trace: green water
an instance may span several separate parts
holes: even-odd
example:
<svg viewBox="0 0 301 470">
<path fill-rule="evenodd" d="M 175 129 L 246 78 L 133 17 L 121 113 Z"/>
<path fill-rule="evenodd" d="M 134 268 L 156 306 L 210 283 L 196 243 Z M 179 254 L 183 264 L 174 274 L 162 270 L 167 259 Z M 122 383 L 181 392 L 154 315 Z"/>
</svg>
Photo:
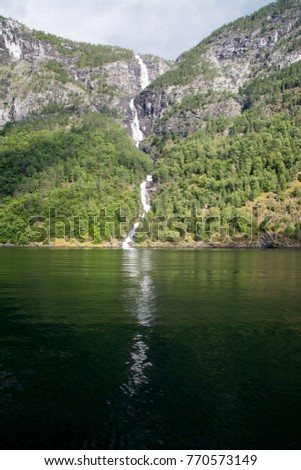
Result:
<svg viewBox="0 0 301 470">
<path fill-rule="evenodd" d="M 1 248 L 0 253 L 0 448 L 91 449 L 269 449 L 301 448 L 301 308 L 301 251 L 270 251 L 206 250 L 202 251 L 162 250 L 64 250 Z"/>
</svg>

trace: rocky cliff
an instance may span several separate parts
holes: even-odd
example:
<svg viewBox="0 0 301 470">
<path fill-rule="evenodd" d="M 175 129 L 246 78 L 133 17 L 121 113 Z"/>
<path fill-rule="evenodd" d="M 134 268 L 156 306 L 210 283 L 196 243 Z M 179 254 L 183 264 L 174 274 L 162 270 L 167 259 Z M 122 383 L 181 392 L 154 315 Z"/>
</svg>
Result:
<svg viewBox="0 0 301 470">
<path fill-rule="evenodd" d="M 118 47 L 99 46 L 71 41 L 38 31 L 33 31 L 16 21 L 1 18 L 0 52 L 2 65 L 0 91 L 0 127 L 9 121 L 19 121 L 36 114 L 48 114 L 65 108 L 77 112 L 110 110 L 118 113 L 130 132 L 131 111 L 129 107 L 130 99 L 134 97 L 142 130 L 145 136 L 152 134 L 163 135 L 175 133 L 181 136 L 189 135 L 204 125 L 208 115 L 215 117 L 226 115 L 232 118 L 240 114 L 244 104 L 239 93 L 240 88 L 249 80 L 287 66 L 301 59 L 300 20 L 301 8 L 298 0 L 282 0 L 268 6 L 249 16 L 238 20 L 217 30 L 194 48 L 182 54 L 174 64 L 153 56 L 143 56 L 152 84 L 141 93 L 139 64 L 132 51 Z"/>
<path fill-rule="evenodd" d="M 272 72 L 299 61 L 301 57 L 301 6 L 298 0 L 280 0 L 247 17 L 240 19 L 219 29 L 194 48 L 179 57 L 173 70 L 156 79 L 147 90 L 143 91 L 136 100 L 136 105 L 139 111 L 139 117 L 146 135 L 154 133 L 162 136 L 171 133 L 175 133 L 183 137 L 193 132 L 203 126 L 208 115 L 215 117 L 225 115 L 231 118 L 240 114 L 244 104 L 238 92 L 247 81 L 263 75 L 267 77 Z"/>
<path fill-rule="evenodd" d="M 87 111 L 100 111 L 107 109 L 119 114 L 125 125 L 129 126 L 130 113 L 129 106 L 130 99 L 141 91 L 140 80 L 140 68 L 133 52 L 123 48 L 107 46 L 99 46 L 71 41 L 38 31 L 33 31 L 16 21 L 2 17 L 1 22 L 0 50 L 1 64 L 0 107 L 0 127 L 10 121 L 20 121 L 37 114 L 44 115 L 65 109 L 80 113 Z M 153 56 L 144 56 L 148 67 L 150 78 L 153 80 L 171 68 L 170 63 Z"/>
</svg>

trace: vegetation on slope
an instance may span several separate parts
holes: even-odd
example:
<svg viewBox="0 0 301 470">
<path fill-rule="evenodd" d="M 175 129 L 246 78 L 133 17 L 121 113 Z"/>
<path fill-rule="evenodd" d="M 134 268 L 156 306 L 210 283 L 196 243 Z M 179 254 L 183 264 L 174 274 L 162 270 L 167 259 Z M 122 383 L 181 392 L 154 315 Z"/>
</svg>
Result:
<svg viewBox="0 0 301 470">
<path fill-rule="evenodd" d="M 31 242 L 47 242 L 51 238 L 62 238 L 91 241 L 97 244 L 110 239 L 112 235 L 120 239 L 119 226 L 125 216 L 129 220 L 140 213 L 139 184 L 151 169 L 151 160 L 134 146 L 133 142 L 113 119 L 104 115 L 94 114 L 88 115 L 81 121 L 77 122 L 68 114 L 41 120 L 30 121 L 6 127 L 0 140 L 0 243 L 27 244 Z M 49 234 L 49 214 L 52 220 Z M 76 218 L 81 218 L 80 224 Z"/>
<path fill-rule="evenodd" d="M 185 85 L 192 82 L 197 76 L 202 76 L 203 80 L 210 80 L 217 76 L 218 72 L 214 65 L 205 58 L 205 54 L 213 42 L 224 34 L 246 35 L 260 29 L 263 32 L 267 32 L 274 27 L 273 20 L 283 13 L 293 10 L 300 7 L 300 0 L 280 0 L 270 4 L 251 14 L 236 20 L 219 28 L 193 48 L 181 54 L 172 70 L 159 77 L 150 85 L 149 89 L 159 92 L 165 89 L 169 86 Z M 296 36 L 295 40 L 289 42 L 289 47 L 290 51 L 300 49 L 300 36 Z M 287 39 L 285 35 L 279 42 L 278 47 L 282 46 Z M 300 24 L 300 19 L 295 25 L 295 30 Z M 269 53 L 268 49 L 264 52 Z M 271 21 L 267 21 L 268 17 Z"/>
<path fill-rule="evenodd" d="M 78 42 L 67 39 L 40 31 L 35 30 L 31 32 L 32 36 L 40 41 L 44 41 L 52 45 L 57 51 L 59 53 L 68 57 L 77 57 L 77 67 L 99 67 L 105 65 L 103 64 L 114 62 L 120 60 L 131 60 L 133 57 L 133 52 L 130 50 L 116 46 L 100 45 Z"/>
<path fill-rule="evenodd" d="M 287 237 L 300 240 L 301 219 L 297 215 L 301 213 L 301 196 L 298 187 L 292 196 L 287 196 L 287 186 L 290 181 L 296 180 L 301 169 L 301 63 L 299 62 L 288 68 L 272 73 L 268 79 L 256 79 L 245 86 L 240 92 L 244 107 L 242 115 L 233 120 L 223 116 L 215 120 L 209 116 L 205 127 L 193 135 L 183 139 L 171 132 L 161 140 L 157 136 L 153 137 L 151 143 L 156 152 L 160 147 L 161 155 L 157 160 L 153 174 L 158 184 L 158 190 L 152 204 L 155 217 L 173 217 L 184 218 L 196 213 L 215 218 L 223 226 L 229 221 L 241 216 L 250 221 L 252 214 L 246 207 L 252 200 L 255 207 L 260 208 L 256 200 L 262 193 L 270 193 L 273 200 L 271 212 L 277 213 L 277 200 L 279 204 L 279 224 L 272 229 L 276 238 Z M 238 231 L 247 233 L 250 229 L 250 223 L 245 223 L 238 227 Z M 188 235 L 192 228 L 186 224 Z"/>
<path fill-rule="evenodd" d="M 132 141 L 109 115 L 92 114 L 79 118 L 80 96 L 71 97 L 67 114 L 67 102 L 48 102 L 38 118 L 16 125 L 7 125 L 0 139 L 0 243 L 27 244 L 31 242 L 45 243 L 56 238 L 101 243 L 115 238 L 121 240 L 126 228 L 120 232 L 120 224 L 125 222 L 122 216 L 133 220 L 140 212 L 139 184 L 151 170 L 156 184 L 149 218 L 142 230 L 148 230 L 152 240 L 189 242 L 200 241 L 229 243 L 229 241 L 263 242 L 275 244 L 301 243 L 301 62 L 279 70 L 274 68 L 263 70 L 261 62 L 256 69 L 257 77 L 245 84 L 234 98 L 236 108 L 241 107 L 241 116 L 235 117 L 221 106 L 233 98 L 231 91 L 201 90 L 196 89 L 179 103 L 170 106 L 155 127 L 156 133 L 147 142 L 155 161 L 152 169 L 151 159 L 135 147 Z M 255 13 L 223 27 L 182 56 L 173 70 L 156 79 L 148 88 L 160 92 L 172 85 L 184 85 L 199 76 L 208 81 L 215 78 L 217 71 L 203 56 L 217 36 L 229 32 L 252 32 L 256 30 L 265 30 L 267 17 L 275 18 L 288 10 L 297 7 L 299 2 L 292 0 L 280 0 Z M 71 58 L 81 67 L 95 67 L 120 59 L 129 59 L 132 53 L 123 49 L 77 43 L 40 32 L 35 32 L 36 38 L 50 42 L 59 53 Z M 63 85 L 69 80 L 66 67 L 69 60 L 41 62 L 41 75 L 37 73 L 30 86 L 41 86 L 50 79 Z M 287 46 L 281 52 L 297 49 L 301 44 L 296 27 L 288 41 L 285 34 L 275 47 Z M 195 133 L 188 116 L 199 108 L 205 112 Z M 213 117 L 207 105 L 212 103 L 220 109 L 219 117 Z M 99 92 L 106 94 L 110 85 L 102 84 L 100 76 Z M 169 126 L 169 118 L 176 116 L 174 128 Z M 137 234 L 137 241 L 145 241 L 145 234 Z M 159 238 L 158 226 L 162 221 L 163 227 Z M 111 89 L 113 95 L 118 91 Z"/>
<path fill-rule="evenodd" d="M 216 30 L 203 41 L 199 44 L 207 44 L 211 42 L 214 38 L 218 36 L 225 31 L 230 29 L 234 31 L 242 31 L 251 32 L 257 29 L 262 28 L 266 29 L 267 25 L 267 18 L 275 19 L 280 15 L 292 9 L 299 8 L 300 4 L 299 0 L 278 0 L 273 2 L 266 6 L 265 6 L 251 14 L 244 17 L 239 18 L 230 23 L 224 25 Z M 198 48 L 200 45 L 195 47 Z"/>
</svg>

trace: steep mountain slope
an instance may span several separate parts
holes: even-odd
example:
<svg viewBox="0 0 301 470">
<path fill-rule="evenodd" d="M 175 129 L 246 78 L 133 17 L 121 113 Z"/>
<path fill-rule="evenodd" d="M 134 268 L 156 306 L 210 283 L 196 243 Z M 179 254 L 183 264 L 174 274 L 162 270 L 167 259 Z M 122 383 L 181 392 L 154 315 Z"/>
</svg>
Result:
<svg viewBox="0 0 301 470">
<path fill-rule="evenodd" d="M 15 21 L 2 18 L 2 34 L 0 38 L 0 60 L 1 64 L 0 109 L 2 131 L 0 137 L 0 243 L 26 244 L 31 243 L 47 243 L 58 238 L 64 241 L 101 243 L 125 236 L 130 226 L 125 221 L 130 221 L 140 213 L 140 184 L 152 167 L 151 159 L 135 147 L 135 142 L 128 136 L 124 126 L 130 134 L 133 115 L 130 105 L 131 99 L 140 92 L 142 85 L 140 58 L 131 51 L 117 47 L 92 45 L 74 42 L 41 32 L 32 31 Z M 143 62 L 147 65 L 149 76 L 152 80 L 171 66 L 167 62 L 152 56 L 146 56 Z"/>
<path fill-rule="evenodd" d="M 145 127 L 151 134 L 144 144 L 145 148 L 155 158 L 154 179 L 157 183 L 152 205 L 155 218 L 174 221 L 162 229 L 160 240 L 178 241 L 182 243 L 211 242 L 229 245 L 240 241 L 248 244 L 277 246 L 301 243 L 301 193 L 300 189 L 301 151 L 300 142 L 301 106 L 301 50 L 300 29 L 301 6 L 298 1 L 281 1 L 220 29 L 195 48 L 182 55 L 175 69 L 158 78 L 139 96 L 140 110 Z"/>
<path fill-rule="evenodd" d="M 143 56 L 143 61 L 132 52 L 122 48 L 78 43 L 28 29 L 13 20 L 2 19 L 0 111 L 3 129 L 0 138 L 0 243 L 25 244 L 65 238 L 69 241 L 118 244 L 140 214 L 139 183 L 152 171 L 154 183 L 149 189 L 152 194 L 152 209 L 136 234 L 136 241 L 144 245 L 173 243 L 182 246 L 238 246 L 301 246 L 301 39 L 301 4 L 295 0 L 280 0 L 253 14 L 221 28 L 172 64 L 152 56 Z M 147 155 L 136 147 L 127 133 L 147 136 L 142 146 Z M 142 69 L 146 65 L 151 84 L 143 91 Z"/>
<path fill-rule="evenodd" d="M 140 117 L 147 134 L 155 133 L 160 136 L 175 134 L 186 136 L 203 126 L 208 115 L 215 117 L 222 115 L 233 117 L 240 115 L 243 105 L 239 90 L 247 81 L 263 74 L 265 76 L 276 69 L 285 67 L 301 59 L 301 5 L 299 0 L 280 0 L 276 3 L 273 3 L 251 15 L 220 28 L 194 48 L 180 56 L 176 63 L 175 68 L 155 80 L 136 100 Z"/>
<path fill-rule="evenodd" d="M 37 31 L 33 31 L 18 22 L 1 17 L 0 55 L 2 68 L 1 72 L 0 105 L 0 127 L 7 122 L 23 120 L 34 115 L 49 115 L 68 109 L 74 112 L 81 113 L 89 111 L 98 112 L 108 109 L 117 113 L 124 122 L 129 126 L 130 112 L 129 105 L 130 99 L 141 91 L 139 62 L 132 51 L 118 47 L 95 45 L 75 42 Z M 145 60 L 152 80 L 170 68 L 170 63 L 153 56 L 146 56 Z"/>
<path fill-rule="evenodd" d="M 58 238 L 76 243 L 83 242 L 103 243 L 112 239 L 122 239 L 129 227 L 127 223 L 140 213 L 140 183 L 151 169 L 152 165 L 150 158 L 137 149 L 132 140 L 113 118 L 108 116 L 94 113 L 75 119 L 69 112 L 58 116 L 32 120 L 6 127 L 4 134 L 0 138 L 0 243 L 26 244 L 31 243 L 47 243 Z"/>
<path fill-rule="evenodd" d="M 301 63 L 299 62 L 270 75 L 269 80 L 257 78 L 241 89 L 241 99 L 245 100 L 246 106 L 243 114 L 233 119 L 223 115 L 218 118 L 208 118 L 205 126 L 199 131 L 183 139 L 176 138 L 161 142 L 155 136 L 152 141 L 157 150 L 161 144 L 160 156 L 156 159 L 153 177 L 157 184 L 157 191 L 152 204 L 155 217 L 175 218 L 182 228 L 182 242 L 202 241 L 228 244 L 238 240 L 256 244 L 285 245 L 301 242 Z M 161 240 L 178 238 L 179 234 L 172 234 L 167 229 Z M 289 185 L 293 191 L 287 190 Z M 199 223 L 199 229 L 195 226 Z"/>
</svg>

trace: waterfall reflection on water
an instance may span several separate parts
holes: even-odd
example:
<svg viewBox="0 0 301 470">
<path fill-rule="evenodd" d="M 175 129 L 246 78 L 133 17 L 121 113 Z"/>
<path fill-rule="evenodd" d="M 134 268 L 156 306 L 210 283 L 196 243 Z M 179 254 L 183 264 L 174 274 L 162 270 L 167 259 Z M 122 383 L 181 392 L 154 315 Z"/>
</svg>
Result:
<svg viewBox="0 0 301 470">
<path fill-rule="evenodd" d="M 151 252 L 146 250 L 129 250 L 124 252 L 123 263 L 123 269 L 129 281 L 129 288 L 132 292 L 127 294 L 127 300 L 130 304 L 130 310 L 135 309 L 135 313 L 137 321 L 137 330 L 133 337 L 133 341 L 130 356 L 129 367 L 128 382 L 121 386 L 123 392 L 132 397 L 140 392 L 142 387 L 149 383 L 149 376 L 148 372 L 153 365 L 149 358 L 149 337 L 150 329 L 153 325 L 154 291 L 151 273 L 152 269 Z"/>
</svg>

